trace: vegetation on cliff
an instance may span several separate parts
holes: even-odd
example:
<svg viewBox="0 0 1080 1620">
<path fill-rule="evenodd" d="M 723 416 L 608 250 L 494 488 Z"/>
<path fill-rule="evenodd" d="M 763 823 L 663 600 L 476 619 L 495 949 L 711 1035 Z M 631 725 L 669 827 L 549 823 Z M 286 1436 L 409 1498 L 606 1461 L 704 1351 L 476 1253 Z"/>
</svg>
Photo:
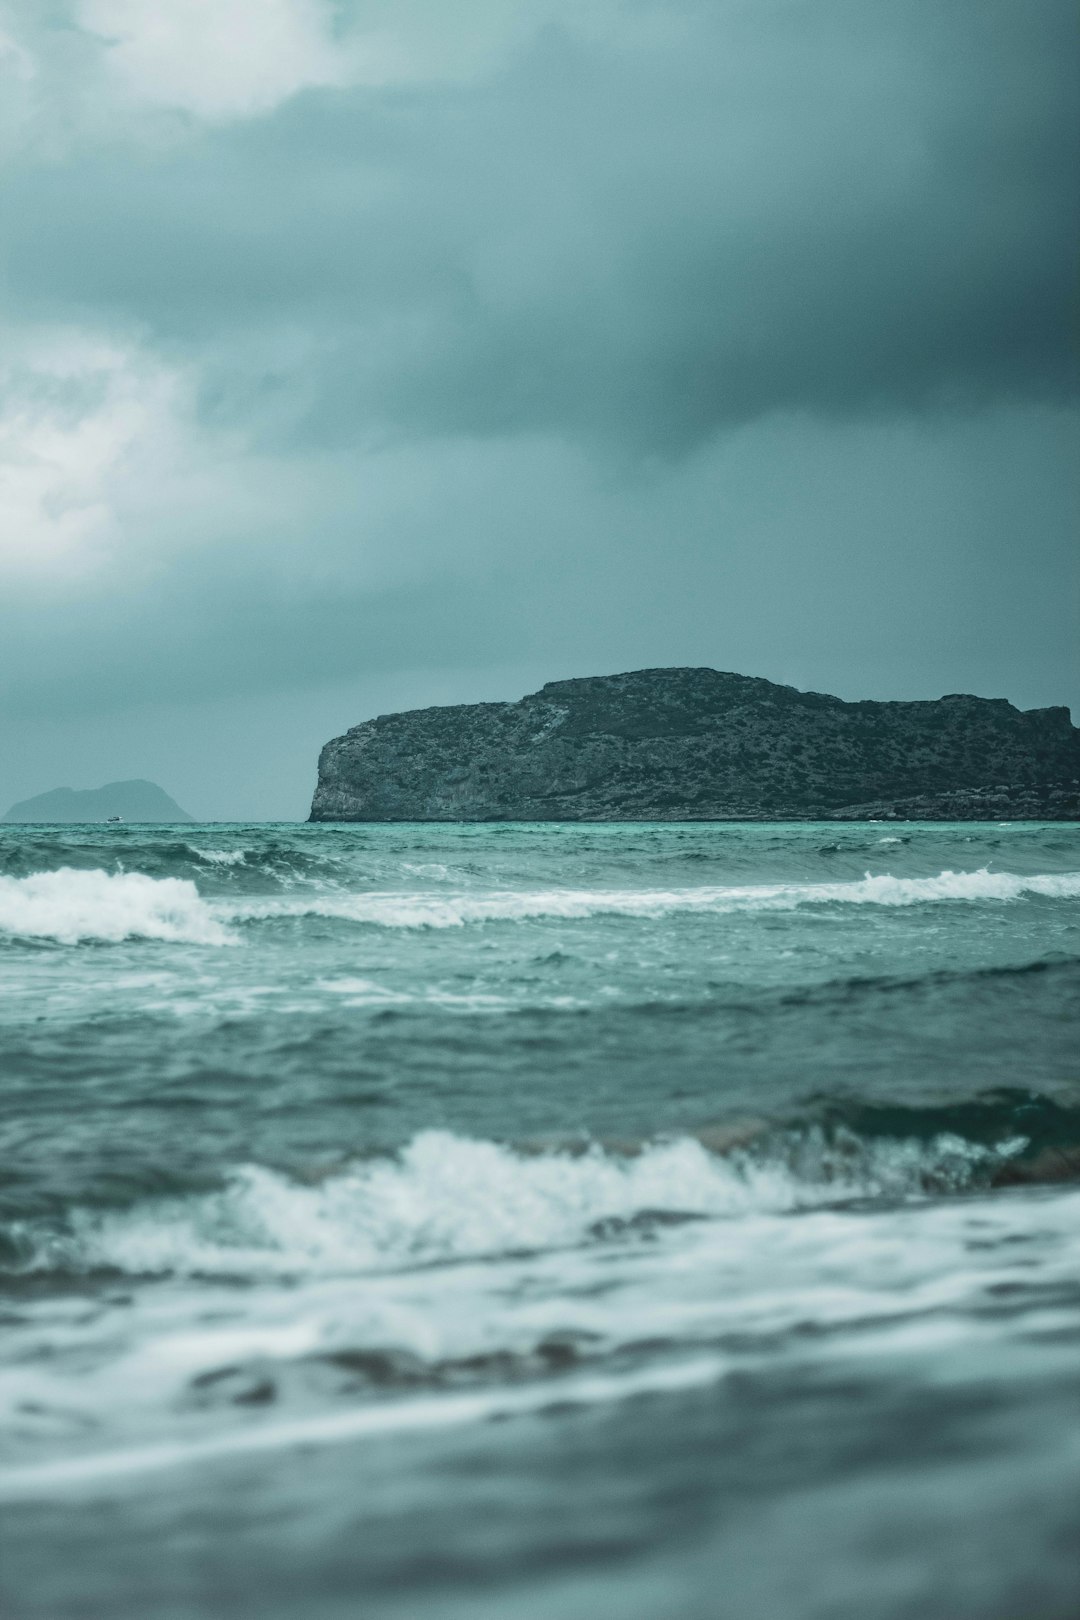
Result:
<svg viewBox="0 0 1080 1620">
<path fill-rule="evenodd" d="M 669 668 L 554 682 L 516 702 L 438 707 L 377 717 L 333 740 L 322 750 L 312 821 L 788 819 L 906 817 L 917 819 L 1076 819 L 1080 814 L 1080 735 L 1064 706 L 1021 712 L 1006 700 L 957 695 L 916 702 L 853 702 L 708 668 Z"/>
</svg>

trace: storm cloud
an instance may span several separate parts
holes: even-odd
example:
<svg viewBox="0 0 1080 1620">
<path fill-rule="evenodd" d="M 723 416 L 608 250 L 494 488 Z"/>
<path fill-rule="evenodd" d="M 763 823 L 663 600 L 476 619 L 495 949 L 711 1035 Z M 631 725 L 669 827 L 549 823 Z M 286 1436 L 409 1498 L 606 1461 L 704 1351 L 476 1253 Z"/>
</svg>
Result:
<svg viewBox="0 0 1080 1620">
<path fill-rule="evenodd" d="M 124 0 L 6 11 L 4 161 L 0 173 L 5 337 L 0 406 L 7 483 L 0 551 L 0 675 L 23 749 L 32 717 L 55 728 L 99 712 L 111 738 L 125 702 L 209 703 L 311 689 L 311 736 L 362 716 L 365 684 L 431 670 L 433 694 L 487 695 L 484 670 L 558 676 L 618 665 L 702 661 L 859 695 L 934 695 L 935 685 L 992 687 L 1027 703 L 1075 698 L 1076 349 L 1078 21 L 1065 0 L 786 0 L 461 4 L 451 30 L 436 5 L 159 0 L 153 35 Z M 353 681 L 358 712 L 319 720 L 316 690 Z M 107 775 L 148 774 L 138 759 L 111 758 Z M 57 785 L 20 774 L 9 796 Z"/>
</svg>

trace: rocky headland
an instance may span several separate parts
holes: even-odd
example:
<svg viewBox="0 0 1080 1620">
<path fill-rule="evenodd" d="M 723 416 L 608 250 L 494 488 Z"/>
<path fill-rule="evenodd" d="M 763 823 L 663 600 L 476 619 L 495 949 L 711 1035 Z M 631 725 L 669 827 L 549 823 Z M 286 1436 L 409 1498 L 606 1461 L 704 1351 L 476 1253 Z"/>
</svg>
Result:
<svg viewBox="0 0 1080 1620">
<path fill-rule="evenodd" d="M 1021 712 L 1006 700 L 957 694 L 926 702 L 853 701 L 705 668 L 664 668 L 554 682 L 516 702 L 435 707 L 368 719 L 322 749 L 311 821 L 691 820 L 898 819 L 943 820 L 1080 819 L 1080 733 L 1063 706 Z"/>
</svg>

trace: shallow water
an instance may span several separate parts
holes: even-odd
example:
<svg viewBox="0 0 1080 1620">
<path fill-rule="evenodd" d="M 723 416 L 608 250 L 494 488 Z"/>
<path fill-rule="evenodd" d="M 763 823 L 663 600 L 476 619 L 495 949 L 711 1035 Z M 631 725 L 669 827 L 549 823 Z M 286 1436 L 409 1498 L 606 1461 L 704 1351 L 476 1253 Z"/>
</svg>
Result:
<svg viewBox="0 0 1080 1620">
<path fill-rule="evenodd" d="M 559 1617 L 1073 1617 L 1080 1599 L 1080 1439 L 1071 1418 L 1080 1388 L 1080 1187 L 1024 1184 L 1052 1148 L 1080 1144 L 1080 827 L 898 824 L 825 825 L 4 827 L 0 832 L 0 1574 L 6 1616 L 47 1617 Z"/>
</svg>

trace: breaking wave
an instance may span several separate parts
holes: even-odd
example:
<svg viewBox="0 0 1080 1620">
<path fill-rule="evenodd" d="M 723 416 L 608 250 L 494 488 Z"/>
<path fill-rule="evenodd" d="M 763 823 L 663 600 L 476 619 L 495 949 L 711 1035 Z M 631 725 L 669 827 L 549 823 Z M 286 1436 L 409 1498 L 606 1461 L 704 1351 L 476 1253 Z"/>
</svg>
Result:
<svg viewBox="0 0 1080 1620">
<path fill-rule="evenodd" d="M 107 873 L 103 871 L 65 868 L 18 878 L 0 877 L 0 933 L 24 939 L 48 939 L 64 944 L 92 941 L 116 943 L 131 938 L 216 945 L 229 943 L 231 936 L 190 881 L 173 878 L 155 879 L 139 873 Z"/>
<path fill-rule="evenodd" d="M 960 1190 L 988 1181 L 991 1170 L 1028 1145 L 1024 1136 L 986 1146 L 946 1132 L 929 1139 L 864 1139 L 809 1130 L 770 1142 L 765 1153 L 742 1149 L 720 1157 L 691 1137 L 652 1143 L 633 1155 L 606 1152 L 598 1146 L 577 1154 L 565 1150 L 525 1154 L 499 1144 L 438 1131 L 423 1131 L 396 1157 L 364 1162 L 311 1186 L 260 1166 L 238 1167 L 220 1191 L 143 1202 L 125 1211 L 75 1210 L 65 1230 L 46 1233 L 27 1225 L 8 1233 L 18 1269 L 86 1272 L 108 1268 L 139 1275 L 237 1276 L 328 1275 L 562 1248 L 676 1220 L 741 1218 L 872 1197 L 904 1198 L 933 1191 Z"/>
<path fill-rule="evenodd" d="M 934 877 L 912 878 L 868 875 L 860 880 L 826 883 L 707 886 L 667 890 L 559 889 L 468 894 L 326 893 L 301 897 L 222 903 L 221 914 L 234 921 L 256 921 L 309 915 L 392 928 L 449 928 L 490 921 L 516 921 L 547 917 L 574 920 L 603 915 L 654 918 L 678 912 L 722 913 L 791 910 L 814 905 L 870 905 L 900 907 L 939 902 L 1011 902 L 1030 895 L 1056 899 L 1080 897 L 1080 873 L 1022 875 L 984 870 L 973 872 L 943 872 Z"/>
<path fill-rule="evenodd" d="M 462 893 L 354 892 L 327 886 L 298 895 L 229 900 L 204 898 L 191 879 L 67 867 L 20 877 L 0 877 L 0 935 L 73 944 L 82 941 L 116 942 L 134 938 L 213 945 L 236 942 L 227 925 L 315 917 L 395 929 L 456 928 L 479 923 L 551 918 L 573 921 L 604 915 L 651 919 L 677 913 L 791 912 L 805 906 L 846 905 L 901 907 L 941 902 L 1013 902 L 1029 896 L 1057 899 L 1080 898 L 1080 873 L 1022 875 L 989 871 L 943 872 L 933 877 L 910 878 L 879 875 L 851 881 L 690 887 L 677 889 L 547 889 Z M 200 857 L 219 867 L 240 866 L 244 852 L 203 851 Z"/>
</svg>

